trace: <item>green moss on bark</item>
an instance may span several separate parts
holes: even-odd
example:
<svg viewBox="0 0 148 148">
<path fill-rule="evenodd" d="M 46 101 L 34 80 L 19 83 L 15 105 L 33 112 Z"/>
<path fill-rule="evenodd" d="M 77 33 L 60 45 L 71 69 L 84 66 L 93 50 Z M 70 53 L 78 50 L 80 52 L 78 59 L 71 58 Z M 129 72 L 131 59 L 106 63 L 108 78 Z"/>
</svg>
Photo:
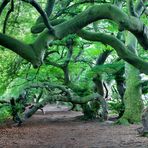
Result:
<svg viewBox="0 0 148 148">
<path fill-rule="evenodd" d="M 125 111 L 123 116 L 120 120 L 126 119 L 129 123 L 137 123 L 141 121 L 141 115 L 143 107 L 143 105 L 141 97 L 141 88 L 140 83 L 139 70 L 138 70 L 132 66 L 128 64 L 126 64 L 126 72 L 127 75 L 126 79 L 127 77 L 126 84 L 126 91 L 124 96 L 125 106 Z"/>
<path fill-rule="evenodd" d="M 127 63 L 125 65 L 126 83 L 126 90 L 124 96 L 125 111 L 123 117 L 119 120 L 126 120 L 130 123 L 137 123 L 141 121 L 141 116 L 143 108 L 143 104 L 141 96 L 142 96 L 141 86 L 140 83 L 141 83 L 140 74 L 139 70 L 134 67 L 131 65 Z M 136 50 L 137 48 L 137 41 L 135 37 L 130 33 L 127 34 L 127 39 L 126 43 L 129 49 L 135 54 L 137 54 Z"/>
</svg>

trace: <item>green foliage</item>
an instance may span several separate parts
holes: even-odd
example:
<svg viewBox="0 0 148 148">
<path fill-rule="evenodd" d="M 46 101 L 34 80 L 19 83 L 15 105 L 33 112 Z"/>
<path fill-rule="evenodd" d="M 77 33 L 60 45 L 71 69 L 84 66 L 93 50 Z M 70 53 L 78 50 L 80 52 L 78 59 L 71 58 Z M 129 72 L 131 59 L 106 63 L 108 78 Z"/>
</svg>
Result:
<svg viewBox="0 0 148 148">
<path fill-rule="evenodd" d="M 10 99 L 12 97 L 17 98 L 24 90 L 24 89 L 28 84 L 29 83 L 25 80 L 20 78 L 16 78 L 18 79 L 13 80 L 8 86 L 5 92 L 2 97 L 8 99 Z"/>
<path fill-rule="evenodd" d="M 82 107 L 82 111 L 84 114 L 84 115 L 83 119 L 86 120 L 92 120 L 98 118 L 99 116 L 100 102 L 96 100 L 92 101 L 91 101 L 86 104 L 82 104 L 81 107 Z"/>
<path fill-rule="evenodd" d="M 95 44 L 91 45 L 87 48 L 85 49 L 84 56 L 92 58 L 92 57 L 95 58 L 93 57 L 98 57 L 99 54 L 103 52 L 102 51 L 106 49 L 106 46 L 102 44 L 96 42 Z"/>
<path fill-rule="evenodd" d="M 0 106 L 0 123 L 2 123 L 11 117 L 11 107 L 9 106 Z"/>
<path fill-rule="evenodd" d="M 116 120 L 116 124 L 123 125 L 129 125 L 129 123 L 127 119 L 121 118 L 117 121 Z"/>
<path fill-rule="evenodd" d="M 109 111 L 110 109 L 112 113 L 114 113 L 119 114 L 122 110 L 123 112 L 124 108 L 123 104 L 119 101 L 111 100 L 113 101 L 110 101 L 108 102 L 109 106 Z"/>
<path fill-rule="evenodd" d="M 86 85 L 80 84 L 82 85 L 70 85 L 70 88 L 78 95 L 82 97 L 85 96 L 89 95 L 90 93 L 89 87 Z"/>
<path fill-rule="evenodd" d="M 12 52 L 4 50 L 3 51 L 1 47 L 0 50 L 0 60 L 1 58 L 0 67 L 0 85 L 1 83 L 0 88 L 0 95 L 3 94 L 3 93 L 5 90 L 7 86 L 10 82 L 12 79 L 11 74 L 10 76 L 10 71 L 12 62 L 14 62 L 15 58 L 14 54 Z"/>
<path fill-rule="evenodd" d="M 94 113 L 94 112 L 90 107 L 88 104 L 85 104 L 81 105 L 84 116 L 83 117 L 84 120 L 89 120 L 96 119 L 96 113 Z"/>
<path fill-rule="evenodd" d="M 124 64 L 122 61 L 120 62 L 115 62 L 111 64 L 98 65 L 94 67 L 93 68 L 92 70 L 97 73 L 100 74 L 106 73 L 111 74 L 113 74 L 117 72 L 122 68 L 123 68 Z"/>
<path fill-rule="evenodd" d="M 142 136 L 145 137 L 147 137 L 148 139 L 148 132 L 144 132 Z"/>
<path fill-rule="evenodd" d="M 23 104 L 17 103 L 15 107 L 17 112 L 19 113 L 17 114 L 22 114 L 20 113 L 24 112 L 24 110 L 25 106 Z"/>
</svg>

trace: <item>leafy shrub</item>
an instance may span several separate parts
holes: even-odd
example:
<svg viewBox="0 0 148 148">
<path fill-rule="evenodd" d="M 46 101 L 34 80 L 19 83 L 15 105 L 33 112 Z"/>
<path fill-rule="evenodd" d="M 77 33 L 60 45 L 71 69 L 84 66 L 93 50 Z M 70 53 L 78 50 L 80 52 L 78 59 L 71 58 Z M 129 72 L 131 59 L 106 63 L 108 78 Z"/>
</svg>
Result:
<svg viewBox="0 0 148 148">
<path fill-rule="evenodd" d="M 112 112 L 113 113 L 119 114 L 123 109 L 124 111 L 124 107 L 123 104 L 119 101 L 118 101 L 113 100 L 109 102 L 109 108 Z"/>
<path fill-rule="evenodd" d="M 2 123 L 7 120 L 7 119 L 11 117 L 11 107 L 9 106 L 1 106 L 0 109 L 0 123 Z"/>
</svg>

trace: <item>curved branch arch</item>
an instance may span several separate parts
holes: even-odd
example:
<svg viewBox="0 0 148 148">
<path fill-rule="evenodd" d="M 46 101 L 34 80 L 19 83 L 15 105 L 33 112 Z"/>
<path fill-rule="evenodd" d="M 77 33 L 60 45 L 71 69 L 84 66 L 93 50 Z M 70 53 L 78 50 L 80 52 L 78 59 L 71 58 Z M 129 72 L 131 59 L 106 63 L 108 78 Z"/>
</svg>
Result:
<svg viewBox="0 0 148 148">
<path fill-rule="evenodd" d="M 96 41 L 100 42 L 104 44 L 107 44 L 113 47 L 116 51 L 119 57 L 121 58 L 132 65 L 138 69 L 142 72 L 146 74 L 148 74 L 148 62 L 143 61 L 143 60 L 130 51 L 120 40 L 115 37 L 111 35 L 107 35 L 102 33 L 95 33 L 82 30 L 83 31 L 81 31 L 77 34 L 84 39 L 91 41 Z"/>
<path fill-rule="evenodd" d="M 129 31 L 135 35 L 142 47 L 146 50 L 148 50 L 148 29 L 138 18 L 131 16 L 129 16 L 122 11 L 117 7 L 113 5 L 109 4 L 103 4 L 99 5 L 93 6 L 81 13 L 77 15 L 73 18 L 70 20 L 64 22 L 54 27 L 55 32 L 55 36 L 59 38 L 62 38 L 68 35 L 69 34 L 75 33 L 77 32 L 89 24 L 95 21 L 103 19 L 108 19 L 112 20 L 118 24 L 119 26 L 119 30 L 124 30 L 124 29 Z"/>
</svg>

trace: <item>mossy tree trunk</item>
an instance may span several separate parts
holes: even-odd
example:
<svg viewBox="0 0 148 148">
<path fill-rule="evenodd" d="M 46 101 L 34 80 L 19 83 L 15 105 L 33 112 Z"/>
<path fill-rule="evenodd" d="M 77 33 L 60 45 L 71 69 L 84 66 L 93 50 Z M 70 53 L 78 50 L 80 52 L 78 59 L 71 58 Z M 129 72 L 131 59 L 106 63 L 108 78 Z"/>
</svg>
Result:
<svg viewBox="0 0 148 148">
<path fill-rule="evenodd" d="M 143 105 L 141 97 L 142 93 L 141 88 L 141 84 L 140 86 L 141 80 L 139 74 L 140 74 L 139 70 L 134 67 L 131 65 L 127 63 L 125 64 L 126 82 L 126 90 L 124 95 L 125 111 L 121 119 L 120 118 L 120 122 L 129 123 L 136 123 L 141 121 L 141 115 L 143 107 Z M 136 51 L 137 43 L 136 39 L 132 34 L 128 33 L 127 40 L 127 45 L 130 50 L 134 53 L 136 54 Z"/>
<path fill-rule="evenodd" d="M 143 106 L 142 104 L 141 95 L 141 89 L 140 82 L 139 71 L 131 65 L 130 65 L 126 63 L 126 72 L 127 70 L 126 76 L 127 74 L 126 79 L 126 89 L 124 97 L 125 109 L 124 115 L 123 115 L 122 119 L 125 119 L 130 123 L 140 122 L 141 118 L 141 114 Z"/>
</svg>

